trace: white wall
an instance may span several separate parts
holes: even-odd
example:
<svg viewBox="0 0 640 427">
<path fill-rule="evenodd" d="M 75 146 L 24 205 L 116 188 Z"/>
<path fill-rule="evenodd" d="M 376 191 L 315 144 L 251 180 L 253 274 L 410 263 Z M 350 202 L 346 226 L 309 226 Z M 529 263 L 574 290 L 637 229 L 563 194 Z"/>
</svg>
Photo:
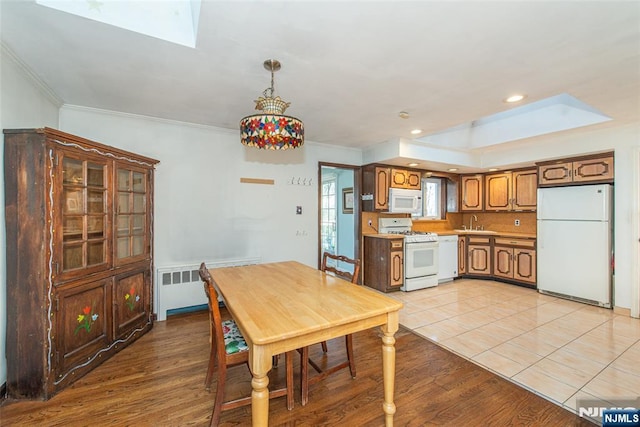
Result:
<svg viewBox="0 0 640 427">
<path fill-rule="evenodd" d="M 155 267 L 198 263 L 204 260 L 230 259 L 260 256 L 264 262 L 292 259 L 317 267 L 317 191 L 318 161 L 360 165 L 361 151 L 307 142 L 303 149 L 281 152 L 261 151 L 240 145 L 238 132 L 82 108 L 62 107 L 60 114 L 61 130 L 158 159 L 155 188 Z M 274 179 L 275 185 L 243 184 L 239 181 L 243 178 Z M 295 177 L 313 181 L 313 185 L 292 185 L 288 183 Z M 296 206 L 303 206 L 303 215 L 296 215 Z"/>
<path fill-rule="evenodd" d="M 58 102 L 47 90 L 31 79 L 13 55 L 3 45 L 0 51 L 0 129 L 31 128 L 42 127 L 46 126 L 56 128 L 58 124 Z M 5 350 L 6 346 L 6 256 L 4 205 L 4 185 L 0 185 L 0 345 L 0 384 L 5 383 L 7 378 Z M 0 138 L 0 171 L 4 177 L 4 138 Z"/>
</svg>

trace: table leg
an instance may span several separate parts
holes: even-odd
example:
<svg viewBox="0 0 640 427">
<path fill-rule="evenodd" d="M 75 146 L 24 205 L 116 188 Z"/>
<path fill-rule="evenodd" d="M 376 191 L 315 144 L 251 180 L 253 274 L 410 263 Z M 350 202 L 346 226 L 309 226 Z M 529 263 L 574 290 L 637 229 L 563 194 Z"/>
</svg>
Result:
<svg viewBox="0 0 640 427">
<path fill-rule="evenodd" d="M 250 367 L 253 377 L 251 383 L 253 388 L 251 397 L 252 397 L 251 409 L 252 413 L 252 426 L 264 427 L 268 427 L 269 401 L 269 391 L 268 389 L 269 379 L 267 375 L 272 363 L 271 356 L 256 349 L 250 357 L 252 362 Z"/>
<path fill-rule="evenodd" d="M 393 426 L 393 418 L 396 411 L 396 407 L 393 400 L 394 396 L 395 378 L 395 340 L 394 336 L 397 326 L 395 328 L 390 328 L 390 325 L 386 325 L 381 328 L 383 333 L 382 341 L 383 374 L 384 396 L 383 410 L 385 414 L 385 425 L 389 427 Z"/>
</svg>

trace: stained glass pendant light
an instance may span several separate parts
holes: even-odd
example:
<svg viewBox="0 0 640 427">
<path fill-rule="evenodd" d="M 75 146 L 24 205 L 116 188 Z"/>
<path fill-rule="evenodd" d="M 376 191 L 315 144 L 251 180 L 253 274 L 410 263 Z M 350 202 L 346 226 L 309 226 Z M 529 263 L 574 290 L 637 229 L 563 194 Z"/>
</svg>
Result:
<svg viewBox="0 0 640 427">
<path fill-rule="evenodd" d="M 271 72 L 271 86 L 263 91 L 263 96 L 255 100 L 257 109 L 262 113 L 244 117 L 240 122 L 241 141 L 244 145 L 261 149 L 282 150 L 300 147 L 304 144 L 304 125 L 299 119 L 283 114 L 290 103 L 284 101 L 278 96 L 274 98 L 274 73 L 281 68 L 280 62 L 270 58 L 263 63 L 265 69 Z"/>
</svg>

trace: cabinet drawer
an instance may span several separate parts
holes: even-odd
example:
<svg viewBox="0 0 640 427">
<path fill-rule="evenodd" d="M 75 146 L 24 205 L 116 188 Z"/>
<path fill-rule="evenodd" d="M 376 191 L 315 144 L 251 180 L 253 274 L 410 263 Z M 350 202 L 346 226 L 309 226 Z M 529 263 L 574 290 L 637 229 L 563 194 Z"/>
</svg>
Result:
<svg viewBox="0 0 640 427">
<path fill-rule="evenodd" d="M 530 248 L 535 248 L 535 240 L 526 239 L 508 238 L 500 238 L 496 237 L 494 241 L 496 246 L 514 246 Z"/>
<path fill-rule="evenodd" d="M 399 240 L 395 241 L 391 241 L 391 250 L 402 250 L 403 248 L 403 240 Z"/>
<path fill-rule="evenodd" d="M 478 244 L 482 245 L 486 245 L 490 244 L 490 237 L 479 237 L 476 236 L 472 237 L 468 237 L 468 244 L 471 245 Z"/>
</svg>

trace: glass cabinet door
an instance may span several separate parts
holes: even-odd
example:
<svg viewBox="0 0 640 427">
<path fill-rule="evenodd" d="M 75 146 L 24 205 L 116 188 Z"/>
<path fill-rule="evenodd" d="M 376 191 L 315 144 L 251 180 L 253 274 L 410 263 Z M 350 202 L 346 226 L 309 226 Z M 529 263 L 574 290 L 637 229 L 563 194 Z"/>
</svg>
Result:
<svg viewBox="0 0 640 427">
<path fill-rule="evenodd" d="M 106 163 L 89 160 L 83 160 L 65 156 L 62 160 L 62 256 L 61 264 L 62 272 L 66 272 L 100 266 L 107 263 L 108 244 L 107 227 L 107 178 L 108 168 Z"/>
<path fill-rule="evenodd" d="M 146 171 L 117 168 L 117 175 L 116 247 L 116 260 L 145 256 L 149 251 L 147 226 L 148 216 L 148 195 L 147 175 Z"/>
</svg>

